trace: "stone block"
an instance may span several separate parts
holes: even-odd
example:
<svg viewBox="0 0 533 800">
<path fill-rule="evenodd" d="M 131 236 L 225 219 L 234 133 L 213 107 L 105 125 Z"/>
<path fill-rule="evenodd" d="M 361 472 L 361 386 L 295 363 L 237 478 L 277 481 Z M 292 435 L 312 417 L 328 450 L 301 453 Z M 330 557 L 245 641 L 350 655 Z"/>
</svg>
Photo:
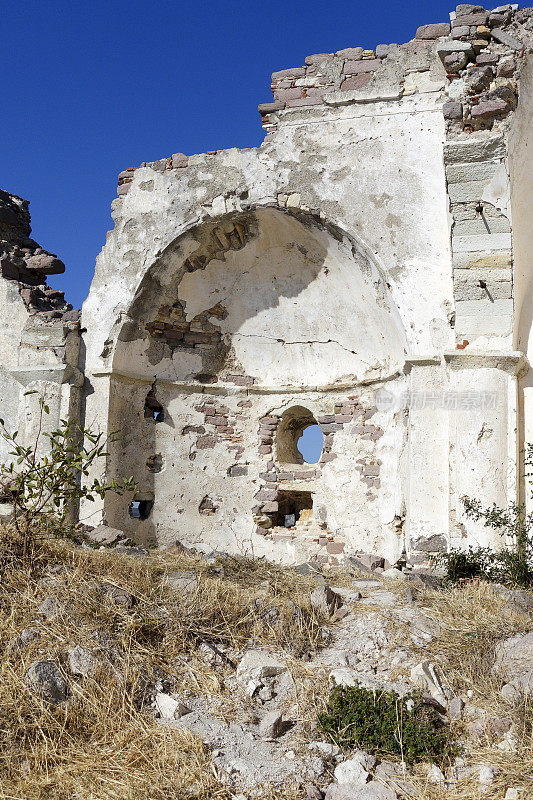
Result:
<svg viewBox="0 0 533 800">
<path fill-rule="evenodd" d="M 337 431 L 342 429 L 342 425 L 337 423 L 332 423 L 328 424 L 324 424 L 320 426 L 322 433 L 325 434 L 333 433 Z"/>
<path fill-rule="evenodd" d="M 455 13 L 456 17 L 458 17 L 472 14 L 473 13 L 478 13 L 486 11 L 481 5 L 467 4 L 460 4 L 456 6 Z"/>
<path fill-rule="evenodd" d="M 398 44 L 383 45 L 385 44 L 380 44 L 376 46 L 376 57 L 381 59 L 385 58 L 392 53 L 398 50 Z"/>
<path fill-rule="evenodd" d="M 229 468 L 228 473 L 229 477 L 240 477 L 248 475 L 248 466 L 244 465 L 234 465 Z"/>
<path fill-rule="evenodd" d="M 87 537 L 93 541 L 105 545 L 110 545 L 115 544 L 118 540 L 126 538 L 125 533 L 121 530 L 101 524 L 88 533 Z"/>
<path fill-rule="evenodd" d="M 452 245 L 455 253 L 497 250 L 506 250 L 511 248 L 511 233 L 487 233 L 483 234 L 470 236 L 458 236 L 454 235 L 452 239 Z"/>
<path fill-rule="evenodd" d="M 488 25 L 492 28 L 501 28 L 507 25 L 511 20 L 512 16 L 511 12 L 506 10 L 501 12 L 493 12 L 489 14 L 489 18 Z"/>
<path fill-rule="evenodd" d="M 284 727 L 282 714 L 279 710 L 274 710 L 269 712 L 264 716 L 259 724 L 259 733 L 263 739 L 274 739 L 279 737 L 283 733 Z"/>
<path fill-rule="evenodd" d="M 453 224 L 452 237 L 461 236 L 465 236 L 480 235 L 490 233 L 510 233 L 510 224 L 508 218 L 504 216 L 498 217 L 489 217 L 477 215 L 475 219 L 470 219 L 456 222 Z"/>
<path fill-rule="evenodd" d="M 423 25 L 418 28 L 415 35 L 415 39 L 433 40 L 443 36 L 447 36 L 450 32 L 450 24 L 445 22 L 440 23 L 435 23 Z"/>
<path fill-rule="evenodd" d="M 255 499 L 263 501 L 276 501 L 278 498 L 278 492 L 275 490 L 260 489 L 254 496 Z"/>
<path fill-rule="evenodd" d="M 443 59 L 447 55 L 460 52 L 465 53 L 468 58 L 473 58 L 474 54 L 472 47 L 469 43 L 457 41 L 447 41 L 445 42 L 440 42 L 437 46 L 436 50 L 438 55 Z"/>
<path fill-rule="evenodd" d="M 524 44 L 519 40 L 507 32 L 499 28 L 493 28 L 491 32 L 493 38 L 497 41 L 518 52 L 521 52 L 524 48 Z"/>
<path fill-rule="evenodd" d="M 502 58 L 499 63 L 497 69 L 497 77 L 512 77 L 516 69 L 516 60 L 512 57 Z"/>
<path fill-rule="evenodd" d="M 353 60 L 361 60 L 363 53 L 363 47 L 350 47 L 338 51 L 334 54 L 338 57 Z"/>
<path fill-rule="evenodd" d="M 275 513 L 279 510 L 279 503 L 274 501 L 270 501 L 263 504 L 261 508 L 262 513 L 268 514 Z"/>
<path fill-rule="evenodd" d="M 320 64 L 329 59 L 333 58 L 333 54 L 325 53 L 318 54 L 314 54 L 310 55 L 305 58 L 305 64 L 310 65 L 316 65 Z"/>
<path fill-rule="evenodd" d="M 318 97 L 322 98 L 326 94 L 330 93 L 334 91 L 334 85 L 328 86 L 312 87 L 306 89 L 306 97 Z"/>
<path fill-rule="evenodd" d="M 466 140 L 451 141 L 444 144 L 444 150 L 445 164 L 485 161 L 493 159 L 498 160 L 505 158 L 506 154 L 503 135 L 499 134 L 482 135 L 470 137 Z"/>
<path fill-rule="evenodd" d="M 495 99 L 482 102 L 472 108 L 471 113 L 472 118 L 489 118 L 506 115 L 511 109 L 510 105 L 505 100 L 499 99 Z"/>
<path fill-rule="evenodd" d="M 188 158 L 185 154 L 181 153 L 176 153 L 172 155 L 172 168 L 176 169 L 177 168 L 183 168 L 188 166 Z"/>
<path fill-rule="evenodd" d="M 273 102 L 263 103 L 258 105 L 258 110 L 261 115 L 266 115 L 285 108 L 285 103 L 279 100 Z"/>
<path fill-rule="evenodd" d="M 341 83 L 340 92 L 357 90 L 364 88 L 372 79 L 374 73 L 362 73 L 362 74 L 347 78 Z"/>
<path fill-rule="evenodd" d="M 280 101 L 286 103 L 287 100 L 291 100 L 303 97 L 303 89 L 299 87 L 292 87 L 294 88 L 282 89 L 277 89 L 274 94 L 275 98 Z"/>
<path fill-rule="evenodd" d="M 349 60 L 345 62 L 343 69 L 343 74 L 356 74 L 376 71 L 381 65 L 381 61 L 378 59 L 371 59 L 367 60 L 363 60 L 359 61 Z"/>
<path fill-rule="evenodd" d="M 443 114 L 445 119 L 457 120 L 462 119 L 463 112 L 461 103 L 456 101 L 447 101 L 443 106 Z"/>
<path fill-rule="evenodd" d="M 443 61 L 446 71 L 457 75 L 466 65 L 468 60 L 466 54 L 461 52 L 462 53 L 452 53 L 445 56 Z"/>
<path fill-rule="evenodd" d="M 200 436 L 197 440 L 196 445 L 198 449 L 210 449 L 215 447 L 217 440 L 215 436 L 209 435 L 204 436 Z"/>
<path fill-rule="evenodd" d="M 492 302 L 488 300 L 468 300 L 456 302 L 456 332 L 460 335 L 469 336 L 484 336 L 488 335 L 507 336 L 511 333 L 513 322 L 513 301 L 509 299 L 496 300 Z"/>
<path fill-rule="evenodd" d="M 239 682 L 246 684 L 251 680 L 261 683 L 266 678 L 274 677 L 280 674 L 286 670 L 286 664 L 265 652 L 258 650 L 249 650 L 244 655 L 237 668 L 236 677 Z"/>
<path fill-rule="evenodd" d="M 478 202 L 480 201 L 484 190 L 487 184 L 487 181 L 481 181 L 468 181 L 460 183 L 453 183 L 448 185 L 448 194 L 452 203 Z"/>
<path fill-rule="evenodd" d="M 24 679 L 24 683 L 32 694 L 38 696 L 44 701 L 53 705 L 57 705 L 67 700 L 69 692 L 67 681 L 57 664 L 53 661 L 39 660 L 32 663 L 27 672 Z"/>
<path fill-rule="evenodd" d="M 478 26 L 485 25 L 488 20 L 488 12 L 480 12 L 478 13 L 474 13 L 461 15 L 456 17 L 456 19 L 452 21 L 452 28 L 460 26 Z"/>
<path fill-rule="evenodd" d="M 469 36 L 470 30 L 469 26 L 458 25 L 458 26 L 452 29 L 451 35 L 453 39 L 465 38 Z"/>
<path fill-rule="evenodd" d="M 290 481 L 294 479 L 294 474 L 291 472 L 279 472 L 278 471 L 277 476 L 278 481 Z"/>
<path fill-rule="evenodd" d="M 486 65 L 493 66 L 498 63 L 498 57 L 496 54 L 489 52 L 481 52 L 476 57 L 476 63 L 480 65 Z"/>
<path fill-rule="evenodd" d="M 301 67 L 297 68 L 294 68 L 282 70 L 272 73 L 271 80 L 275 82 L 284 78 L 294 78 L 301 77 L 305 76 L 306 72 L 305 67 Z"/>
<path fill-rule="evenodd" d="M 478 162 L 454 164 L 446 165 L 446 176 L 448 184 L 461 183 L 469 183 L 473 181 L 484 181 L 488 183 L 497 171 L 499 164 L 494 161 L 482 161 Z"/>
<path fill-rule="evenodd" d="M 327 615 L 332 615 L 337 608 L 343 605 L 341 596 L 335 592 L 326 584 L 324 584 L 314 589 L 310 596 L 310 601 L 311 607 L 320 613 Z"/>
</svg>

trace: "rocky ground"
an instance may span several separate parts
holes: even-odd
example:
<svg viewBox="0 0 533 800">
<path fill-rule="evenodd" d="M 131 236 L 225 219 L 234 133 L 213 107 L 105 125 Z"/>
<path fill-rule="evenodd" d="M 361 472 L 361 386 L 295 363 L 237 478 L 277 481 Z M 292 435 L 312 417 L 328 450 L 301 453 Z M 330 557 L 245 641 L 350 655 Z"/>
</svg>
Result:
<svg viewBox="0 0 533 800">
<path fill-rule="evenodd" d="M 313 563 L 286 568 L 221 554 L 198 555 L 176 547 L 162 553 L 123 545 L 99 550 L 69 543 L 46 544 L 30 568 L 22 566 L 5 535 L 0 564 L 0 629 L 3 648 L 0 687 L 0 798 L 65 798 L 173 800 L 179 798 L 353 800 L 394 800 L 398 798 L 533 798 L 533 752 L 530 698 L 533 691 L 533 594 L 485 584 L 443 589 L 431 574 L 394 569 L 374 572 L 372 557 L 362 556 L 338 568 L 320 571 Z M 452 759 L 409 766 L 391 755 L 370 752 L 361 741 L 356 750 L 342 750 L 328 738 L 317 719 L 335 685 L 368 687 L 406 695 L 418 688 L 446 722 L 460 749 Z"/>
</svg>

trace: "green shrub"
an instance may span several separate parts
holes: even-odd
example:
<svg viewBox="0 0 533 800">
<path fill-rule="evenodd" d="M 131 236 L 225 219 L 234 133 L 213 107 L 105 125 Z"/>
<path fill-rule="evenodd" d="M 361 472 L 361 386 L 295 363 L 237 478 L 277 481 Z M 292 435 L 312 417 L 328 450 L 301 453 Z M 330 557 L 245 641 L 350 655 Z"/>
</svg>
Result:
<svg viewBox="0 0 533 800">
<path fill-rule="evenodd" d="M 393 692 L 381 693 L 357 686 L 355 687 L 335 687 L 330 696 L 326 713 L 319 714 L 318 721 L 322 728 L 337 745 L 344 748 L 359 748 L 373 754 L 400 756 L 408 765 L 421 760 L 427 761 L 442 759 L 456 752 L 455 746 L 450 742 L 449 725 L 441 720 L 434 708 L 424 703 L 420 692 L 403 698 Z"/>
<path fill-rule="evenodd" d="M 38 428 L 35 440 L 29 445 L 18 444 L 18 432 L 11 433 L 5 428 L 4 421 L 0 418 L 0 436 L 12 447 L 8 454 L 13 459 L 6 464 L 0 464 L 0 488 L 9 498 L 12 509 L 13 524 L 21 543 L 23 563 L 34 551 L 39 536 L 59 533 L 63 535 L 68 528 L 67 521 L 69 515 L 82 497 L 93 502 L 96 496 L 102 499 L 110 492 L 121 494 L 136 489 L 133 477 L 119 482 L 113 478 L 106 484 L 91 476 L 93 465 L 100 459 L 105 459 L 108 454 L 106 450 L 107 440 L 102 433 L 81 427 L 77 422 L 61 420 L 58 428 L 49 432 L 44 430 L 44 417 L 50 413 L 44 397 L 39 397 L 39 409 Z M 45 455 L 40 454 L 44 438 L 46 442 Z M 38 393 L 31 389 L 24 396 Z M 109 440 L 114 441 L 117 435 L 112 433 Z"/>
<path fill-rule="evenodd" d="M 446 580 L 450 583 L 455 584 L 467 580 L 478 578 L 493 582 L 530 588 L 533 584 L 533 570 L 529 562 L 515 548 L 494 552 L 490 548 L 478 547 L 474 548 L 470 547 L 467 551 L 452 548 L 449 553 L 436 555 L 433 560 L 446 568 Z"/>
</svg>

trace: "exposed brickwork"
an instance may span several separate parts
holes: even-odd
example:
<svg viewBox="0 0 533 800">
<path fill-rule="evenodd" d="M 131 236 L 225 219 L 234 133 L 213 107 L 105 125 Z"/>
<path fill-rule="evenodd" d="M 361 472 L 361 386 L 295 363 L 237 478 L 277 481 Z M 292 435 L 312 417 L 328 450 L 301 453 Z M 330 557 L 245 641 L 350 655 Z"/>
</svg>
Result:
<svg viewBox="0 0 533 800">
<path fill-rule="evenodd" d="M 329 93 L 336 91 L 344 92 L 361 90 L 368 86 L 380 70 L 385 59 L 401 51 L 407 56 L 407 72 L 428 69 L 434 42 L 464 43 L 463 51 L 452 50 L 442 58 L 450 81 L 466 70 L 468 74 L 478 65 L 491 65 L 491 78 L 502 79 L 477 91 L 469 86 L 466 102 L 461 105 L 460 114 L 446 119 L 460 119 L 466 130 L 491 127 L 495 118 L 503 118 L 516 107 L 516 84 L 513 80 L 505 86 L 503 78 L 513 78 L 517 64 L 509 62 L 509 56 L 521 56 L 525 44 L 515 34 L 518 23 L 528 22 L 532 9 L 518 10 L 509 6 L 491 12 L 465 13 L 463 6 L 458 6 L 452 22 L 431 23 L 418 28 L 414 39 L 402 45 L 379 45 L 373 50 L 365 50 L 361 47 L 346 48 L 335 53 L 326 53 L 308 56 L 303 67 L 283 70 L 273 73 L 271 86 L 275 103 L 263 103 L 258 107 L 264 128 L 270 133 L 276 130 L 279 112 L 307 104 L 321 104 Z"/>
<path fill-rule="evenodd" d="M 337 454 L 333 452 L 335 434 L 348 426 L 348 430 L 358 436 L 364 441 L 376 442 L 383 434 L 383 430 L 370 421 L 377 412 L 376 407 L 367 407 L 358 399 L 351 397 L 344 401 L 336 403 L 331 410 L 318 415 L 317 422 L 324 435 L 323 448 L 319 463 L 312 468 L 307 465 L 292 469 L 276 464 L 274 451 L 280 419 L 277 415 L 270 414 L 261 418 L 258 431 L 258 451 L 260 456 L 267 460 L 267 469 L 258 476 L 261 482 L 254 496 L 255 504 L 251 510 L 257 522 L 256 532 L 264 536 L 271 536 L 274 541 L 288 541 L 301 534 L 295 529 L 289 529 L 281 535 L 278 528 L 272 528 L 272 516 L 279 511 L 279 498 L 285 487 L 302 482 L 312 482 L 321 477 L 323 467 L 336 458 Z M 379 473 L 381 464 L 380 460 L 369 457 L 359 459 L 357 469 L 367 489 L 367 498 L 374 499 L 372 491 L 380 488 Z M 345 544 L 342 540 L 337 538 L 327 529 L 326 509 L 323 514 L 319 514 L 315 522 L 326 531 L 326 535 L 312 540 L 325 548 L 327 555 L 326 560 L 334 561 L 334 556 L 342 554 Z"/>
<path fill-rule="evenodd" d="M 190 348 L 203 349 L 201 346 L 215 347 L 221 344 L 222 338 L 221 332 L 212 321 L 213 317 L 220 319 L 224 317 L 226 313 L 225 309 L 219 304 L 200 313 L 188 322 L 183 305 L 178 301 L 171 306 L 166 305 L 159 308 L 158 319 L 146 324 L 146 329 L 154 339 L 165 342 L 173 349 L 186 349 Z"/>
<path fill-rule="evenodd" d="M 198 431 L 193 430 L 195 426 L 189 426 L 191 432 L 198 433 L 195 442 L 197 450 L 213 449 L 218 443 L 224 443 L 230 450 L 234 452 L 237 459 L 241 456 L 244 451 L 242 435 L 237 431 L 238 419 L 243 417 L 243 413 L 231 415 L 229 409 L 224 405 L 218 405 L 214 400 L 195 406 L 195 410 L 204 415 L 204 425 L 199 427 Z M 229 472 L 233 477 L 238 476 L 237 463 L 231 468 L 234 472 Z"/>
</svg>

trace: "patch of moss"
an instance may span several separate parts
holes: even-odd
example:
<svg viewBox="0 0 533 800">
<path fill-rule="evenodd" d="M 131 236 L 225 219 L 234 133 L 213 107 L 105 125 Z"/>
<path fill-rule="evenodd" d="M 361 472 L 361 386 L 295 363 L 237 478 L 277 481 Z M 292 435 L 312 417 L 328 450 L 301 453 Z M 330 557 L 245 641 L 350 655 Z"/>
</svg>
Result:
<svg viewBox="0 0 533 800">
<path fill-rule="evenodd" d="M 458 751 L 451 741 L 449 725 L 441 720 L 434 708 L 424 703 L 420 692 L 403 698 L 393 692 L 379 692 L 356 686 L 356 687 L 335 687 L 330 696 L 326 713 L 319 714 L 318 721 L 322 728 L 337 745 L 344 748 L 359 748 L 376 755 L 392 755 L 400 757 L 407 763 L 442 760 Z"/>
</svg>

